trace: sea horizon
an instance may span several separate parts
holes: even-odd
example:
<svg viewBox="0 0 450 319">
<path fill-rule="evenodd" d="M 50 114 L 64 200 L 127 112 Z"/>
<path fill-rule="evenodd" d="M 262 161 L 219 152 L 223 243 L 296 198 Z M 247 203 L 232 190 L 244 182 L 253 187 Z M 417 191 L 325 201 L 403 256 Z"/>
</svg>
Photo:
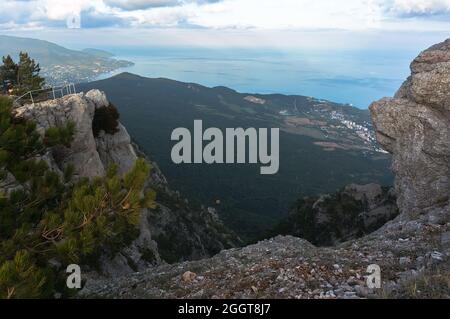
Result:
<svg viewBox="0 0 450 319">
<path fill-rule="evenodd" d="M 195 83 L 209 87 L 224 86 L 242 93 L 257 94 L 279 94 L 308 96 L 333 102 L 351 105 L 361 109 L 367 109 L 371 102 L 387 96 L 393 96 L 409 72 L 409 65 L 412 57 L 419 53 L 413 50 L 350 50 L 278 50 L 238 49 L 218 49 L 175 47 L 103 47 L 103 49 L 113 53 L 116 59 L 121 59 L 133 62 L 134 66 L 122 68 L 99 76 L 96 80 L 105 79 L 123 72 L 127 72 L 150 78 L 167 78 L 184 82 Z"/>
</svg>

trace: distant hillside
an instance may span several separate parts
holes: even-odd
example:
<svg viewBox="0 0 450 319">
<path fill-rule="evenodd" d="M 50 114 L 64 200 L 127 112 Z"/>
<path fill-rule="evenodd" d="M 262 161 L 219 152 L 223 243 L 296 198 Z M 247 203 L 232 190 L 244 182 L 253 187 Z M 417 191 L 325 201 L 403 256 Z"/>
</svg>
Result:
<svg viewBox="0 0 450 319">
<path fill-rule="evenodd" d="M 110 53 L 110 52 L 98 49 L 92 48 L 85 48 L 87 49 L 83 49 L 82 52 L 90 54 L 98 57 L 109 58 L 114 57 L 114 54 Z"/>
<path fill-rule="evenodd" d="M 66 81 L 78 83 L 92 80 L 101 74 L 106 73 L 124 67 L 132 65 L 132 62 L 112 59 L 110 54 L 102 50 L 90 49 L 82 51 L 71 50 L 50 42 L 46 41 L 28 38 L 15 37 L 0 35 L 0 57 L 10 54 L 16 60 L 20 51 L 28 52 L 32 58 L 39 62 L 42 69 L 42 74 L 47 78 L 47 83 L 56 84 Z"/>
<path fill-rule="evenodd" d="M 302 96 L 243 94 L 224 87 L 208 88 L 200 85 L 164 79 L 146 78 L 127 73 L 123 73 L 111 78 L 77 86 L 82 90 L 97 88 L 106 92 L 121 114 L 121 120 L 141 147 L 153 156 L 173 187 L 180 190 L 184 194 L 218 210 L 227 224 L 244 238 L 251 239 L 281 220 L 295 200 L 302 196 L 333 192 L 351 183 L 366 184 L 372 182 L 388 185 L 392 184 L 392 176 L 389 168 L 390 156 L 380 151 L 375 141 L 368 111 L 344 105 Z M 192 128 L 194 119 L 202 119 L 205 127 L 225 128 L 230 127 L 280 127 L 280 170 L 277 175 L 263 176 L 259 174 L 259 165 L 175 165 L 171 162 L 170 154 L 173 143 L 169 138 L 173 129 L 179 127 Z"/>
</svg>

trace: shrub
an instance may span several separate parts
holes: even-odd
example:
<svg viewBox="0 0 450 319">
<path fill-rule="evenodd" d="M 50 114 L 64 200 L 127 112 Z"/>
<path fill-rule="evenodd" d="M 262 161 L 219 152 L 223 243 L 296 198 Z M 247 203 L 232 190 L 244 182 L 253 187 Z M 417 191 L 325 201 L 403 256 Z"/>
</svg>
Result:
<svg viewBox="0 0 450 319">
<path fill-rule="evenodd" d="M 119 113 L 117 109 L 114 105 L 110 103 L 109 105 L 104 107 L 98 108 L 95 111 L 93 123 L 93 133 L 95 137 L 98 137 L 100 131 L 104 131 L 105 133 L 113 135 L 118 132 L 119 118 Z"/>
</svg>

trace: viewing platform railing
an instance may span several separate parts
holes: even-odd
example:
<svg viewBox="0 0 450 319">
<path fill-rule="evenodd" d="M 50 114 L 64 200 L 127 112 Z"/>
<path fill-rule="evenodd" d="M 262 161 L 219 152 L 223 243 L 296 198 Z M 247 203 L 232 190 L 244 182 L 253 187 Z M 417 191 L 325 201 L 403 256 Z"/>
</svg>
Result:
<svg viewBox="0 0 450 319">
<path fill-rule="evenodd" d="M 49 100 L 53 100 L 72 94 L 76 93 L 75 83 L 66 83 L 59 86 L 49 86 L 45 88 L 30 91 L 20 96 L 14 100 L 14 104 L 21 106 L 27 104 L 32 104 L 33 106 L 37 103 Z"/>
</svg>

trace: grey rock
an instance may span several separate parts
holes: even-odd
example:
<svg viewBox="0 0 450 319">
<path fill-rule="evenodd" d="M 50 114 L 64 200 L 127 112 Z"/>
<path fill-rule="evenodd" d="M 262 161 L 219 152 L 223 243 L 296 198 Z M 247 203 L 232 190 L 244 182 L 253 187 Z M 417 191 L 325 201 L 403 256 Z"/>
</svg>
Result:
<svg viewBox="0 0 450 319">
<path fill-rule="evenodd" d="M 115 163 L 119 165 L 118 169 L 121 174 L 129 170 L 133 165 L 137 158 L 136 153 L 131 143 L 131 139 L 125 128 L 121 123 L 118 127 L 118 132 L 112 135 L 111 134 L 107 134 L 103 131 L 100 132 L 98 137 L 95 140 L 100 159 L 105 166 L 107 166 L 112 163 Z"/>
<path fill-rule="evenodd" d="M 53 150 L 53 157 L 57 159 L 59 169 L 61 169 L 70 164 L 74 166 L 76 174 L 81 177 L 92 177 L 104 175 L 105 171 L 104 163 L 101 160 L 96 145 L 92 129 L 92 123 L 95 111 L 95 102 L 90 99 L 87 95 L 81 93 L 77 94 L 69 95 L 59 99 L 46 101 L 32 105 L 26 105 L 15 110 L 18 116 L 33 120 L 37 123 L 37 129 L 40 134 L 44 135 L 46 130 L 50 127 L 66 125 L 69 121 L 75 123 L 75 133 L 70 148 L 58 147 Z M 99 97 L 104 94 L 97 90 L 89 95 Z"/>
<path fill-rule="evenodd" d="M 399 260 L 399 264 L 403 266 L 408 265 L 411 263 L 411 258 L 409 257 L 401 257 Z"/>
<path fill-rule="evenodd" d="M 432 255 L 430 255 L 433 260 L 435 260 L 442 261 L 444 256 L 441 252 L 435 251 L 430 254 Z"/>
<path fill-rule="evenodd" d="M 86 97 L 94 104 L 95 108 L 99 108 L 108 106 L 109 104 L 109 102 L 105 94 L 102 92 L 98 90 L 91 90 L 86 93 Z"/>
<path fill-rule="evenodd" d="M 441 245 L 445 247 L 446 247 L 450 246 L 450 231 L 446 232 L 441 235 Z"/>
<path fill-rule="evenodd" d="M 16 179 L 10 172 L 6 172 L 6 176 L 2 179 L 0 181 L 0 194 L 4 193 L 8 196 L 13 192 L 15 191 L 22 190 L 24 186 L 19 183 Z"/>
<path fill-rule="evenodd" d="M 394 98 L 385 98 L 373 103 L 370 108 L 378 140 L 382 147 L 394 155 L 392 167 L 396 176 L 395 186 L 398 197 L 398 204 L 401 211 L 411 215 L 424 213 L 427 208 L 436 207 L 442 207 L 449 204 L 450 196 L 450 123 L 450 39 L 424 51 L 411 63 L 411 76 L 403 85 Z"/>
</svg>

